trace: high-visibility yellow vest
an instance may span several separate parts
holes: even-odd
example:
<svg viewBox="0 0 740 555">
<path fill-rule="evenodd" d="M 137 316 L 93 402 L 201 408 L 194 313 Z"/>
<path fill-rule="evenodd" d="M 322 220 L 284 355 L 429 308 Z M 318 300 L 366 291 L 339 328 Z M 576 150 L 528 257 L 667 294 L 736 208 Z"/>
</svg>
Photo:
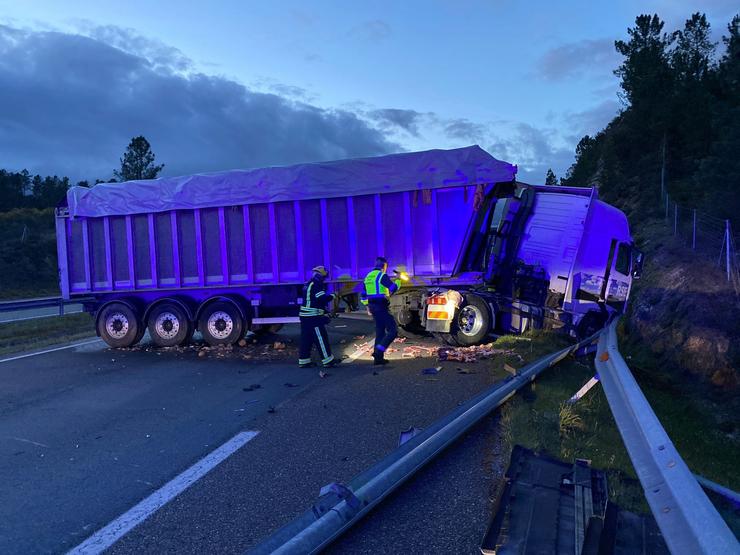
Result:
<svg viewBox="0 0 740 555">
<path fill-rule="evenodd" d="M 390 290 L 381 283 L 382 278 L 386 275 L 382 270 L 375 269 L 368 273 L 364 280 L 364 284 L 366 296 L 367 299 L 390 298 Z"/>
</svg>

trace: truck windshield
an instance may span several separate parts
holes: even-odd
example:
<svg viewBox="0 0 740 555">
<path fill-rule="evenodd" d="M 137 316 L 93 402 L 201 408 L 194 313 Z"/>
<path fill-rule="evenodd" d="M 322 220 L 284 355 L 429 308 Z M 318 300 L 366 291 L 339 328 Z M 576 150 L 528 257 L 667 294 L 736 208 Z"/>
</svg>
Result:
<svg viewBox="0 0 740 555">
<path fill-rule="evenodd" d="M 630 244 L 625 243 L 620 243 L 618 249 L 615 265 L 615 270 L 622 275 L 629 275 L 632 256 Z"/>
</svg>

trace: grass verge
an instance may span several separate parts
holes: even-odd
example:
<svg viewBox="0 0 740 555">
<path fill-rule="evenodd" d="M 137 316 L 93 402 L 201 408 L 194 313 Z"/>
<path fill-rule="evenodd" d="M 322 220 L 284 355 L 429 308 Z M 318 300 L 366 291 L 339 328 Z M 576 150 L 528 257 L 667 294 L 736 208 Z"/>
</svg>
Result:
<svg viewBox="0 0 740 555">
<path fill-rule="evenodd" d="M 95 336 L 94 324 L 90 315 L 85 313 L 80 313 L 68 315 L 38 318 L 16 322 L 0 323 L 0 355 L 6 355 L 19 352 L 34 350 L 56 344 L 65 343 Z"/>
<path fill-rule="evenodd" d="M 640 512 L 648 512 L 649 508 L 614 420 L 602 388 L 598 384 L 575 405 L 570 406 L 564 403 L 595 374 L 593 357 L 579 359 L 569 358 L 542 374 L 529 390 L 521 392 L 502 408 L 502 422 L 506 441 L 510 447 L 516 444 L 568 461 L 580 458 L 592 460 L 592 466 L 607 471 L 610 498 L 625 509 Z M 647 399 L 683 458 L 692 471 L 737 491 L 740 486 L 740 470 L 737 465 L 740 455 L 740 443 L 734 435 L 724 430 L 725 411 L 706 399 L 698 400 L 647 380 L 642 374 L 635 374 Z M 565 339 L 549 334 L 534 332 L 529 343 L 516 338 L 504 337 L 495 342 L 497 347 L 514 348 L 528 363 L 565 345 Z M 719 503 L 720 511 L 736 534 L 740 533 L 740 515 Z"/>
</svg>

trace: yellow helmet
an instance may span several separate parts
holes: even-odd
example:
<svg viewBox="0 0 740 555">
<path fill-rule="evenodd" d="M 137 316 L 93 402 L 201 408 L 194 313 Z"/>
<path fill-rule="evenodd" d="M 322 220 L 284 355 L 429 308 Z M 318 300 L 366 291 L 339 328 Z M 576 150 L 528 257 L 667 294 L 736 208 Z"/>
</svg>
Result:
<svg viewBox="0 0 740 555">
<path fill-rule="evenodd" d="M 323 277 L 327 277 L 328 276 L 328 272 L 326 268 L 322 265 L 321 265 L 314 267 L 312 270 L 313 273 L 318 274 Z"/>
</svg>

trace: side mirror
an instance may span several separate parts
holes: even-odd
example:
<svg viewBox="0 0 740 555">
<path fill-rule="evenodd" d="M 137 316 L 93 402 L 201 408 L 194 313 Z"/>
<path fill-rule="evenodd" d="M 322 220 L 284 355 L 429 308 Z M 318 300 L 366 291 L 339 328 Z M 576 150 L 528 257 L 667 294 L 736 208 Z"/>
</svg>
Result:
<svg viewBox="0 0 740 555">
<path fill-rule="evenodd" d="M 643 269 L 644 258 L 644 254 L 641 250 L 633 249 L 632 272 L 632 278 L 636 280 L 640 279 Z"/>
</svg>

